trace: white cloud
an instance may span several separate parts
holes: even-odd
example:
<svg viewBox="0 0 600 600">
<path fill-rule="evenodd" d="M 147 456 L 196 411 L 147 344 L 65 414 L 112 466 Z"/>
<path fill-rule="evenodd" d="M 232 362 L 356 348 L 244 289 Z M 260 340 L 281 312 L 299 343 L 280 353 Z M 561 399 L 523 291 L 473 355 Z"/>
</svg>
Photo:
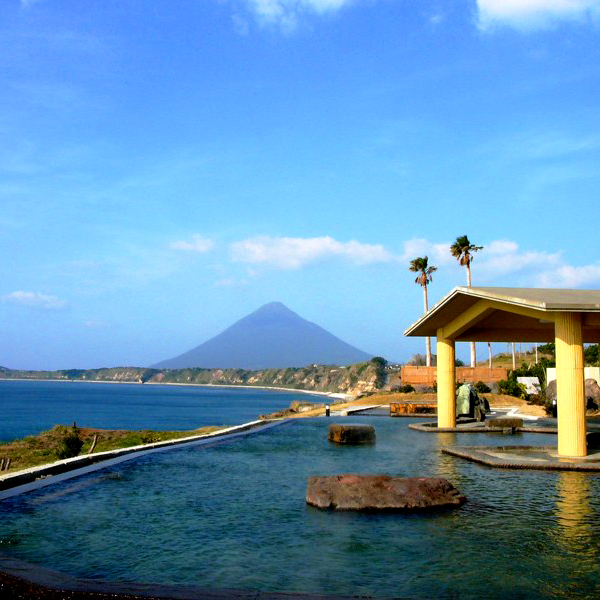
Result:
<svg viewBox="0 0 600 600">
<path fill-rule="evenodd" d="M 511 274 L 529 270 L 534 274 L 558 267 L 563 263 L 560 253 L 552 253 L 533 251 L 520 251 L 517 243 L 506 240 L 496 240 L 485 246 L 482 252 L 482 259 L 478 266 L 479 272 L 488 280 Z"/>
<path fill-rule="evenodd" d="M 600 284 L 600 264 L 573 266 L 566 263 L 561 252 L 554 253 L 532 250 L 521 250 L 518 243 L 511 240 L 494 240 L 488 243 L 482 241 L 483 250 L 475 254 L 473 270 L 474 285 L 521 286 L 572 288 Z M 434 243 L 421 237 L 403 242 L 403 252 L 399 261 L 407 263 L 418 256 L 428 256 L 431 264 L 436 266 L 440 269 L 457 264 L 456 259 L 449 252 L 450 243 Z M 437 276 L 442 274 L 439 270 Z"/>
<path fill-rule="evenodd" d="M 311 238 L 272 237 L 263 236 L 244 240 L 232 244 L 233 257 L 235 261 L 253 264 L 261 264 L 283 269 L 297 269 L 309 263 L 332 258 L 341 258 L 358 265 L 387 262 L 395 259 L 382 245 L 365 244 L 356 241 L 342 242 L 338 241 L 328 236 Z"/>
<path fill-rule="evenodd" d="M 600 8 L 598 0 L 477 0 L 479 24 L 484 29 L 494 25 L 505 25 L 519 29 L 534 29 L 547 27 L 560 20 L 582 20 L 594 16 L 600 15 Z"/>
<path fill-rule="evenodd" d="M 600 263 L 580 266 L 563 265 L 553 270 L 549 270 L 538 275 L 536 282 L 539 286 L 544 287 L 577 288 L 589 285 L 600 285 Z"/>
<path fill-rule="evenodd" d="M 508 240 L 495 240 L 486 245 L 481 253 L 481 260 L 477 266 L 477 279 L 497 285 L 515 285 L 515 280 L 518 285 L 542 287 L 575 288 L 600 284 L 600 264 L 573 266 L 566 263 L 561 252 L 551 253 L 543 251 L 522 251 L 516 242 Z M 504 280 L 508 278 L 508 283 Z"/>
<path fill-rule="evenodd" d="M 430 264 L 438 267 L 437 277 L 449 275 L 454 285 L 464 285 L 462 278 L 459 282 L 451 272 L 455 268 L 462 271 L 456 260 L 449 252 L 450 242 L 433 242 L 424 238 L 413 238 L 402 243 L 403 251 L 398 255 L 393 254 L 380 244 L 368 244 L 355 241 L 341 242 L 329 236 L 309 238 L 275 237 L 262 236 L 239 241 L 231 245 L 233 261 L 288 270 L 301 268 L 309 264 L 332 259 L 344 260 L 357 265 L 393 262 L 408 265 L 409 261 L 420 256 L 428 256 Z M 487 241 L 476 239 L 485 247 L 474 255 L 473 276 L 473 285 L 553 287 L 564 288 L 576 288 L 590 286 L 600 286 L 600 263 L 575 266 L 567 263 L 562 252 L 522 249 L 517 242 L 505 239 Z M 249 279 L 223 278 L 215 283 L 220 286 L 246 285 Z M 250 270 L 249 278 L 257 274 Z"/>
<path fill-rule="evenodd" d="M 191 241 L 186 241 L 182 240 L 173 242 L 170 244 L 170 248 L 175 250 L 188 251 L 202 253 L 208 252 L 210 250 L 214 247 L 214 241 L 199 235 L 193 235 Z"/>
<path fill-rule="evenodd" d="M 38 293 L 21 291 L 15 291 L 1 297 L 2 302 L 12 304 L 48 310 L 57 310 L 65 308 L 67 306 L 67 302 L 55 296 Z"/>
<path fill-rule="evenodd" d="M 340 9 L 344 6 L 356 0 L 245 0 L 245 2 L 261 23 L 267 23 L 278 24 L 286 28 L 293 28 L 296 24 L 298 19 L 302 14 L 311 13 L 322 14 L 335 11 Z"/>
</svg>

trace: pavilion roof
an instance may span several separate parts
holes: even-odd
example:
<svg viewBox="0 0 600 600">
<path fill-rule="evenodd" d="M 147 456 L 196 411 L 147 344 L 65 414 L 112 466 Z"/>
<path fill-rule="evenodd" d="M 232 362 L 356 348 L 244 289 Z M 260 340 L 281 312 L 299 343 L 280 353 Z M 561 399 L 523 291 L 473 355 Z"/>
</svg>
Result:
<svg viewBox="0 0 600 600">
<path fill-rule="evenodd" d="M 600 290 L 580 290 L 528 288 L 482 287 L 456 287 L 404 332 L 408 336 L 435 336 L 439 328 L 444 328 L 445 336 L 460 341 L 520 341 L 541 342 L 554 340 L 554 315 L 559 311 L 583 313 L 583 325 L 584 341 L 600 342 Z"/>
</svg>

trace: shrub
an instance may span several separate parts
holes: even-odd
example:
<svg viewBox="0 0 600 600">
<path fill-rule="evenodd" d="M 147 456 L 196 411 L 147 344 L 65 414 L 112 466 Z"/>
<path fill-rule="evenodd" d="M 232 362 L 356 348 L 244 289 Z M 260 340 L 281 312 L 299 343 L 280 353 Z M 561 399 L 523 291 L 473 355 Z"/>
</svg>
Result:
<svg viewBox="0 0 600 600">
<path fill-rule="evenodd" d="M 491 392 L 491 388 L 482 381 L 477 381 L 474 385 L 475 390 L 479 393 L 489 393 Z"/>
<path fill-rule="evenodd" d="M 540 393 L 538 394 L 530 394 L 527 400 L 529 404 L 544 406 L 544 408 L 547 404 L 547 399 L 544 393 Z"/>
<path fill-rule="evenodd" d="M 506 380 L 500 380 L 498 383 L 498 393 L 512 396 L 526 400 L 528 396 L 526 391 L 526 387 L 522 384 L 513 379 L 508 379 Z"/>
<path fill-rule="evenodd" d="M 378 356 L 373 358 L 369 361 L 375 369 L 375 388 L 381 388 L 385 385 L 387 380 L 387 376 L 386 372 L 387 362 L 384 358 Z"/>
<path fill-rule="evenodd" d="M 62 437 L 59 439 L 56 450 L 56 454 L 59 459 L 64 459 L 77 456 L 81 450 L 84 442 L 80 437 L 80 433 L 77 427 L 73 426 L 71 429 L 64 428 L 62 432 Z"/>
<path fill-rule="evenodd" d="M 518 376 L 526 377 L 532 376 L 537 377 L 540 384 L 540 388 L 544 389 L 546 385 L 546 367 L 551 365 L 543 358 L 538 364 L 527 365 L 526 363 L 522 363 L 521 368 L 509 371 L 509 378 L 515 381 Z"/>
<path fill-rule="evenodd" d="M 399 392 L 402 393 L 410 393 L 415 392 L 415 388 L 411 385 L 409 384 L 405 384 L 407 385 L 401 385 L 399 388 Z"/>
</svg>

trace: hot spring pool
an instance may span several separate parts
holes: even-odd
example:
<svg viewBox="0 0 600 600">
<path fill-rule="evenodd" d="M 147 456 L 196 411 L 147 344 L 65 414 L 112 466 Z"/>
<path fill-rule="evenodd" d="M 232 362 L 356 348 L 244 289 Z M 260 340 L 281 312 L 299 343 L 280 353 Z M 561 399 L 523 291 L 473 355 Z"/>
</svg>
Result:
<svg viewBox="0 0 600 600">
<path fill-rule="evenodd" d="M 208 446 L 170 449 L 0 502 L 0 553 L 73 575 L 103 581 L 134 581 L 165 584 L 189 584 L 203 587 L 350 595 L 471 598 L 510 597 L 544 598 L 597 596 L 600 592 L 600 477 L 587 473 L 495 470 L 439 453 L 443 445 L 505 445 L 506 436 L 487 434 L 426 434 L 408 429 L 410 419 L 344 418 L 344 423 L 369 422 L 376 426 L 377 442 L 375 446 L 341 447 L 326 442 L 327 427 L 336 420 L 314 419 L 291 422 L 251 436 Z M 348 472 L 446 477 L 469 499 L 460 509 L 426 514 L 371 514 L 322 512 L 304 504 L 307 476 Z M 555 443 L 555 436 L 524 434 L 511 437 L 510 444 L 545 445 Z"/>
</svg>

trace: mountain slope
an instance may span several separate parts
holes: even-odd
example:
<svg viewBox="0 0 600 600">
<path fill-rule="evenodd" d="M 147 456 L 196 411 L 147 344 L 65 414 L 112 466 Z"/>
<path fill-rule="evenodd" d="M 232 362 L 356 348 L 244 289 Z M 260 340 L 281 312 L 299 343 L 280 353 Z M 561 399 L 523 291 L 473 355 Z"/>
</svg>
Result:
<svg viewBox="0 0 600 600">
<path fill-rule="evenodd" d="M 263 306 L 256 311 L 238 321 L 219 334 L 193 349 L 173 358 L 162 361 L 152 366 L 156 368 L 185 368 L 189 367 L 258 369 L 271 368 L 299 367 L 311 364 L 346 365 L 369 360 L 373 356 L 346 343 L 317 325 L 302 318 L 279 302 L 273 302 Z"/>
</svg>

